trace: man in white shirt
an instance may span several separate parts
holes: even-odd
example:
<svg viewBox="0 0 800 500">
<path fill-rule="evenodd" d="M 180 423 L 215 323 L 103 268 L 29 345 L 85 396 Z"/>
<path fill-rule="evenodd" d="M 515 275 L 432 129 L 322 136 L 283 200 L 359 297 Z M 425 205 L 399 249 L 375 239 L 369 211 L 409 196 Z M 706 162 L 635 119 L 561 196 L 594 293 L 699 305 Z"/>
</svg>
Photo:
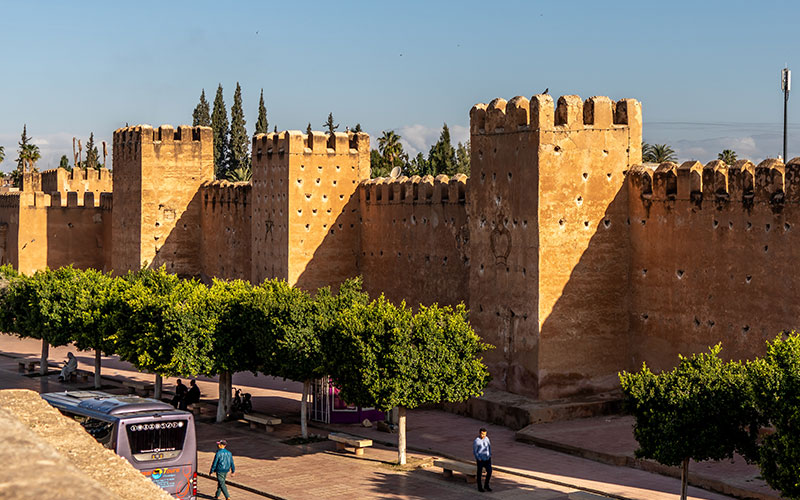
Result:
<svg viewBox="0 0 800 500">
<path fill-rule="evenodd" d="M 59 378 L 60 381 L 64 381 L 69 380 L 71 374 L 76 371 L 78 362 L 72 353 L 73 352 L 69 352 L 66 364 L 62 369 Z"/>
</svg>

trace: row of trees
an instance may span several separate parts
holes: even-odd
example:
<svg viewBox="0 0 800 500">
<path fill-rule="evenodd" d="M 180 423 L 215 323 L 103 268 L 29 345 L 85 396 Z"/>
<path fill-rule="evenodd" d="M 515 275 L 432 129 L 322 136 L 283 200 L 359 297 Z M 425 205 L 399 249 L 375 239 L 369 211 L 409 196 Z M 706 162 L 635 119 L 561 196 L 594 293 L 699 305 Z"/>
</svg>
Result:
<svg viewBox="0 0 800 500">
<path fill-rule="evenodd" d="M 95 350 L 95 387 L 100 387 L 101 353 L 118 355 L 141 371 L 167 376 L 219 375 L 218 422 L 230 414 L 233 372 L 247 371 L 282 377 L 303 382 L 301 417 L 303 437 L 307 437 L 307 402 L 311 381 L 329 374 L 347 402 L 386 411 L 398 406 L 400 415 L 399 461 L 405 463 L 405 409 L 442 401 L 461 401 L 480 394 L 490 375 L 478 355 L 491 346 L 483 344 L 470 326 L 465 307 L 421 306 L 415 314 L 405 303 L 393 305 L 382 296 L 373 301 L 362 291 L 360 278 L 347 281 L 336 292 L 324 287 L 313 295 L 275 279 L 255 285 L 245 281 L 214 280 L 210 286 L 166 273 L 164 269 L 140 271 L 116 278 L 95 270 L 78 270 L 71 267 L 36 272 L 24 277 L 7 266 L 0 268 L 0 330 L 43 341 L 42 368 L 46 374 L 48 346 L 74 343 L 79 350 Z M 160 394 L 160 380 L 157 376 L 157 398 Z"/>
<path fill-rule="evenodd" d="M 792 332 L 778 337 L 768 345 L 766 356 L 749 362 L 732 361 L 726 362 L 719 357 L 721 344 L 711 348 L 708 354 L 695 354 L 690 358 L 680 357 L 680 364 L 671 371 L 654 374 L 645 364 L 640 372 L 619 374 L 628 410 L 635 416 L 634 434 L 639 444 L 638 457 L 654 459 L 665 465 L 682 467 L 682 499 L 686 499 L 689 459 L 697 461 L 731 458 L 738 452 L 749 462 L 758 464 L 767 483 L 788 498 L 800 498 L 800 412 L 800 335 Z"/>
<path fill-rule="evenodd" d="M 672 162 L 677 162 L 677 156 L 674 150 L 668 144 L 650 144 L 644 141 L 642 144 L 642 158 L 643 162 L 655 163 Z M 726 149 L 719 153 L 717 159 L 722 161 L 727 165 L 732 165 L 737 159 L 737 155 L 734 150 Z"/>
<path fill-rule="evenodd" d="M 249 181 L 252 175 L 252 170 L 250 152 L 250 141 L 246 129 L 246 122 L 242 102 L 241 87 L 237 81 L 231 112 L 231 120 L 229 126 L 227 111 L 224 99 L 222 84 L 218 85 L 212 111 L 202 89 L 200 99 L 192 114 L 192 126 L 209 126 L 213 129 L 215 175 L 217 179 L 226 179 L 234 181 Z M 259 102 L 257 119 L 255 129 L 255 134 L 268 133 L 269 126 L 262 88 Z"/>
<path fill-rule="evenodd" d="M 402 145 L 400 135 L 393 131 L 384 131 L 378 139 L 378 150 L 372 149 L 370 157 L 372 178 L 388 176 L 395 167 L 400 167 L 402 175 L 417 176 L 445 174 L 451 176 L 457 173 L 470 174 L 470 143 L 463 144 L 459 142 L 455 148 L 452 146 L 449 128 L 445 122 L 440 135 L 439 140 L 432 145 L 427 157 L 420 151 L 417 156 L 410 160 Z"/>
</svg>

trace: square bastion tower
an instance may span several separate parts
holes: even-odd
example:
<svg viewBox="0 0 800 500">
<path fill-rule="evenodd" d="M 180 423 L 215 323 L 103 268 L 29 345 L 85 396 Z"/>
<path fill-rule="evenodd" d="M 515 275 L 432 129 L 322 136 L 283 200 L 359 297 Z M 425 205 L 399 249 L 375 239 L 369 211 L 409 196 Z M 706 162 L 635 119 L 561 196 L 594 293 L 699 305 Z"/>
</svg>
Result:
<svg viewBox="0 0 800 500">
<path fill-rule="evenodd" d="M 628 321 L 628 280 L 630 253 L 627 190 L 623 189 L 628 168 L 641 162 L 641 104 L 628 98 L 615 102 L 605 97 L 592 97 L 584 102 L 577 96 L 562 96 L 555 107 L 550 95 L 535 95 L 531 100 L 521 97 L 475 105 L 471 111 L 471 175 L 467 200 L 470 241 L 469 299 L 471 322 L 484 339 L 497 347 L 485 355 L 497 388 L 546 400 L 608 391 L 618 386 L 617 372 L 629 365 Z"/>
<path fill-rule="evenodd" d="M 360 223 L 358 188 L 361 181 L 370 178 L 369 137 L 366 133 L 327 133 L 313 131 L 308 135 L 295 131 L 285 131 L 280 133 L 260 134 L 253 138 L 252 149 L 253 171 L 252 181 L 251 280 L 255 284 L 268 278 L 285 279 L 291 284 L 311 291 L 322 286 L 335 285 L 359 274 Z"/>
</svg>

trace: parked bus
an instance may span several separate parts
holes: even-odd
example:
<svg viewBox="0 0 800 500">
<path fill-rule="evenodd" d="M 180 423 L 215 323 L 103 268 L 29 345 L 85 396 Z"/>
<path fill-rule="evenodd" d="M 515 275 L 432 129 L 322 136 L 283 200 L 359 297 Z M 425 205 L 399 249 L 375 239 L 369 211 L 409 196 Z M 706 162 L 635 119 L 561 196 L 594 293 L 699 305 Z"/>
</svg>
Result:
<svg viewBox="0 0 800 500">
<path fill-rule="evenodd" d="M 177 499 L 186 500 L 196 500 L 197 472 L 197 454 L 195 430 L 193 416 L 190 412 L 175 409 L 169 404 L 155 399 L 114 395 L 99 391 L 67 391 L 41 394 L 42 398 L 67 416 L 76 420 L 102 445 L 128 460 L 133 466 Z"/>
</svg>

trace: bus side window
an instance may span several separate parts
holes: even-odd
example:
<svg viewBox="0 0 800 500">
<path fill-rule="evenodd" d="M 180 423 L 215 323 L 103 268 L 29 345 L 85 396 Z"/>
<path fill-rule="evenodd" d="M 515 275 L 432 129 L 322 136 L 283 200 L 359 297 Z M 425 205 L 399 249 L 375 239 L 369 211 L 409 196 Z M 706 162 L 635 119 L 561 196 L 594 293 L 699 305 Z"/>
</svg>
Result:
<svg viewBox="0 0 800 500">
<path fill-rule="evenodd" d="M 106 448 L 114 450 L 114 423 L 104 421 L 62 410 L 62 414 L 73 419 L 77 422 L 81 424 L 84 429 L 93 437 Z"/>
</svg>

